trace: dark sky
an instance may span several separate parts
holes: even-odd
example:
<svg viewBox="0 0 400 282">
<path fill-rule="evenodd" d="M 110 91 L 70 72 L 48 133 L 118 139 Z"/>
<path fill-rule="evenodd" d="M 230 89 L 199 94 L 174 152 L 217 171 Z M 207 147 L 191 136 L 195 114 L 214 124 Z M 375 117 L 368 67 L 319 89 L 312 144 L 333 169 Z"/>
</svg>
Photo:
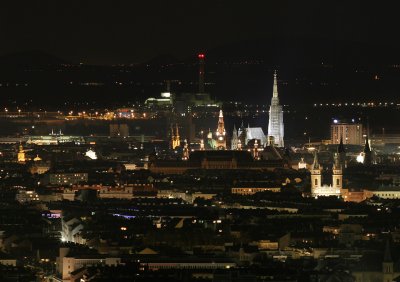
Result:
<svg viewBox="0 0 400 282">
<path fill-rule="evenodd" d="M 168 0 L 153 1 L 149 0 L 72 1 L 30 1 L 26 1 L 3 1 L 0 10 L 0 30 L 1 34 L 0 55 L 16 51 L 39 50 L 76 62 L 96 64 L 128 63 L 141 62 L 161 54 L 170 54 L 180 58 L 188 56 L 195 52 L 244 39 L 280 37 L 305 37 L 360 41 L 369 43 L 400 44 L 398 11 L 395 7 L 375 1 L 373 5 L 363 1 L 341 1 L 261 0 L 257 1 L 245 0 L 180 1 Z"/>
</svg>

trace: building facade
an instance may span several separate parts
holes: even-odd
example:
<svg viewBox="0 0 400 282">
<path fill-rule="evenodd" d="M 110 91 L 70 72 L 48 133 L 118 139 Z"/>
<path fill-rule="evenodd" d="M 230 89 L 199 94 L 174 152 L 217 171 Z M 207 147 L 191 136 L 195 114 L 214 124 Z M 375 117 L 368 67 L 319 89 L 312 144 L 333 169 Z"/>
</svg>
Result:
<svg viewBox="0 0 400 282">
<path fill-rule="evenodd" d="M 49 176 L 49 183 L 53 185 L 70 185 L 77 184 L 83 182 L 87 182 L 88 180 L 88 173 L 50 173 Z"/>
<path fill-rule="evenodd" d="M 363 144 L 363 128 L 362 124 L 356 123 L 342 123 L 336 120 L 335 119 L 333 123 L 331 126 L 331 143 L 334 144 L 340 144 L 341 140 L 344 144 L 361 145 Z"/>
<path fill-rule="evenodd" d="M 311 174 L 311 196 L 317 198 L 321 196 L 334 196 L 341 197 L 342 181 L 342 170 L 337 154 L 335 156 L 335 162 L 332 171 L 332 185 L 322 185 L 322 168 L 318 160 L 318 155 L 316 152 L 314 156 L 314 161 L 310 170 Z"/>
</svg>

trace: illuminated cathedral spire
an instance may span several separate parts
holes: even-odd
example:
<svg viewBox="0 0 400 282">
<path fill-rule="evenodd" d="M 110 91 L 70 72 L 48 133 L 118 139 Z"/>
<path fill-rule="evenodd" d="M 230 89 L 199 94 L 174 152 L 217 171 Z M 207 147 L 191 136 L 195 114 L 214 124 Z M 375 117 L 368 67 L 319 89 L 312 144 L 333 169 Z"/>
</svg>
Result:
<svg viewBox="0 0 400 282">
<path fill-rule="evenodd" d="M 218 128 L 217 126 L 216 137 L 216 148 L 219 149 L 226 149 L 226 133 L 224 125 L 223 113 L 222 108 L 219 113 Z"/>
<path fill-rule="evenodd" d="M 237 150 L 238 146 L 238 142 L 239 138 L 238 137 L 238 133 L 235 125 L 234 125 L 231 141 L 231 150 Z"/>
<path fill-rule="evenodd" d="M 283 116 L 283 112 L 282 107 L 279 102 L 278 91 L 277 79 L 277 75 L 276 70 L 274 74 L 273 92 L 273 96 L 271 102 L 269 113 L 268 136 L 273 136 L 274 143 L 279 147 L 284 147 L 284 131 Z"/>
</svg>

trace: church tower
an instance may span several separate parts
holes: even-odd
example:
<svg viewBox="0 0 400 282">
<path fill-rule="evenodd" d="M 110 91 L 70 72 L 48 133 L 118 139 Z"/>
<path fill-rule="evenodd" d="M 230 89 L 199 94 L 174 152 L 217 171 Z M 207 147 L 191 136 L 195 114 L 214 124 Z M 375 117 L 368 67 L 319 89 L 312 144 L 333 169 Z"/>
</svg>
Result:
<svg viewBox="0 0 400 282">
<path fill-rule="evenodd" d="M 334 189 L 338 189 L 341 190 L 342 188 L 342 182 L 343 178 L 342 171 L 342 167 L 338 153 L 335 153 L 334 157 L 334 161 L 332 179 L 332 186 Z"/>
<path fill-rule="evenodd" d="M 19 146 L 18 157 L 17 155 L 18 162 L 23 163 L 25 163 L 26 159 L 25 150 L 24 151 L 23 147 L 21 143 Z"/>
<path fill-rule="evenodd" d="M 368 134 L 366 137 L 365 144 L 363 152 L 364 152 L 364 165 L 371 165 L 372 163 L 372 154 L 371 149 L 369 143 Z"/>
<path fill-rule="evenodd" d="M 180 140 L 178 124 L 176 124 L 176 131 L 175 133 L 171 124 L 171 143 L 172 149 L 175 149 L 180 146 Z"/>
<path fill-rule="evenodd" d="M 241 151 L 242 149 L 242 144 L 240 139 L 238 139 L 237 150 Z"/>
<path fill-rule="evenodd" d="M 222 108 L 219 113 L 219 118 L 218 125 L 216 133 L 216 148 L 219 150 L 225 150 L 226 148 L 226 131 L 225 131 L 223 115 Z"/>
<path fill-rule="evenodd" d="M 258 147 L 258 143 L 257 139 L 255 139 L 253 151 L 253 157 L 255 160 L 259 160 L 259 154 Z"/>
<path fill-rule="evenodd" d="M 337 152 L 339 156 L 339 161 L 342 168 L 342 169 L 347 167 L 346 160 L 346 155 L 345 148 L 343 143 L 343 139 L 344 138 L 340 137 L 340 141 L 339 145 L 337 149 Z"/>
<path fill-rule="evenodd" d="M 238 148 L 238 140 L 239 142 L 238 134 L 237 130 L 235 125 L 234 124 L 233 134 L 232 132 L 231 146 L 231 150 L 237 150 Z"/>
<path fill-rule="evenodd" d="M 273 136 L 275 143 L 278 147 L 284 147 L 284 131 L 283 116 L 283 112 L 282 107 L 279 102 L 278 92 L 277 79 L 277 74 L 275 70 L 274 77 L 273 92 L 273 96 L 271 102 L 269 113 L 268 136 Z"/>
<path fill-rule="evenodd" d="M 318 160 L 318 155 L 316 151 L 314 154 L 314 161 L 312 165 L 311 172 L 311 192 L 314 197 L 315 193 L 316 195 L 315 190 L 322 187 L 322 182 L 321 167 Z"/>
</svg>

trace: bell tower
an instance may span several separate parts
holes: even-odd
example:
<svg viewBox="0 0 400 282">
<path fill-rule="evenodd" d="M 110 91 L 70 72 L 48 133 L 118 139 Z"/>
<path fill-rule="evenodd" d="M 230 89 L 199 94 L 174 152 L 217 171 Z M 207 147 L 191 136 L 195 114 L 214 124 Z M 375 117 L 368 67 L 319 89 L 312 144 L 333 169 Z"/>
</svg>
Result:
<svg viewBox="0 0 400 282">
<path fill-rule="evenodd" d="M 322 182 L 321 167 L 318 160 L 318 155 L 316 151 L 314 154 L 314 161 L 312 165 L 311 172 L 311 193 L 314 197 L 315 193 L 316 195 L 315 190 L 318 189 L 322 187 Z"/>
</svg>

